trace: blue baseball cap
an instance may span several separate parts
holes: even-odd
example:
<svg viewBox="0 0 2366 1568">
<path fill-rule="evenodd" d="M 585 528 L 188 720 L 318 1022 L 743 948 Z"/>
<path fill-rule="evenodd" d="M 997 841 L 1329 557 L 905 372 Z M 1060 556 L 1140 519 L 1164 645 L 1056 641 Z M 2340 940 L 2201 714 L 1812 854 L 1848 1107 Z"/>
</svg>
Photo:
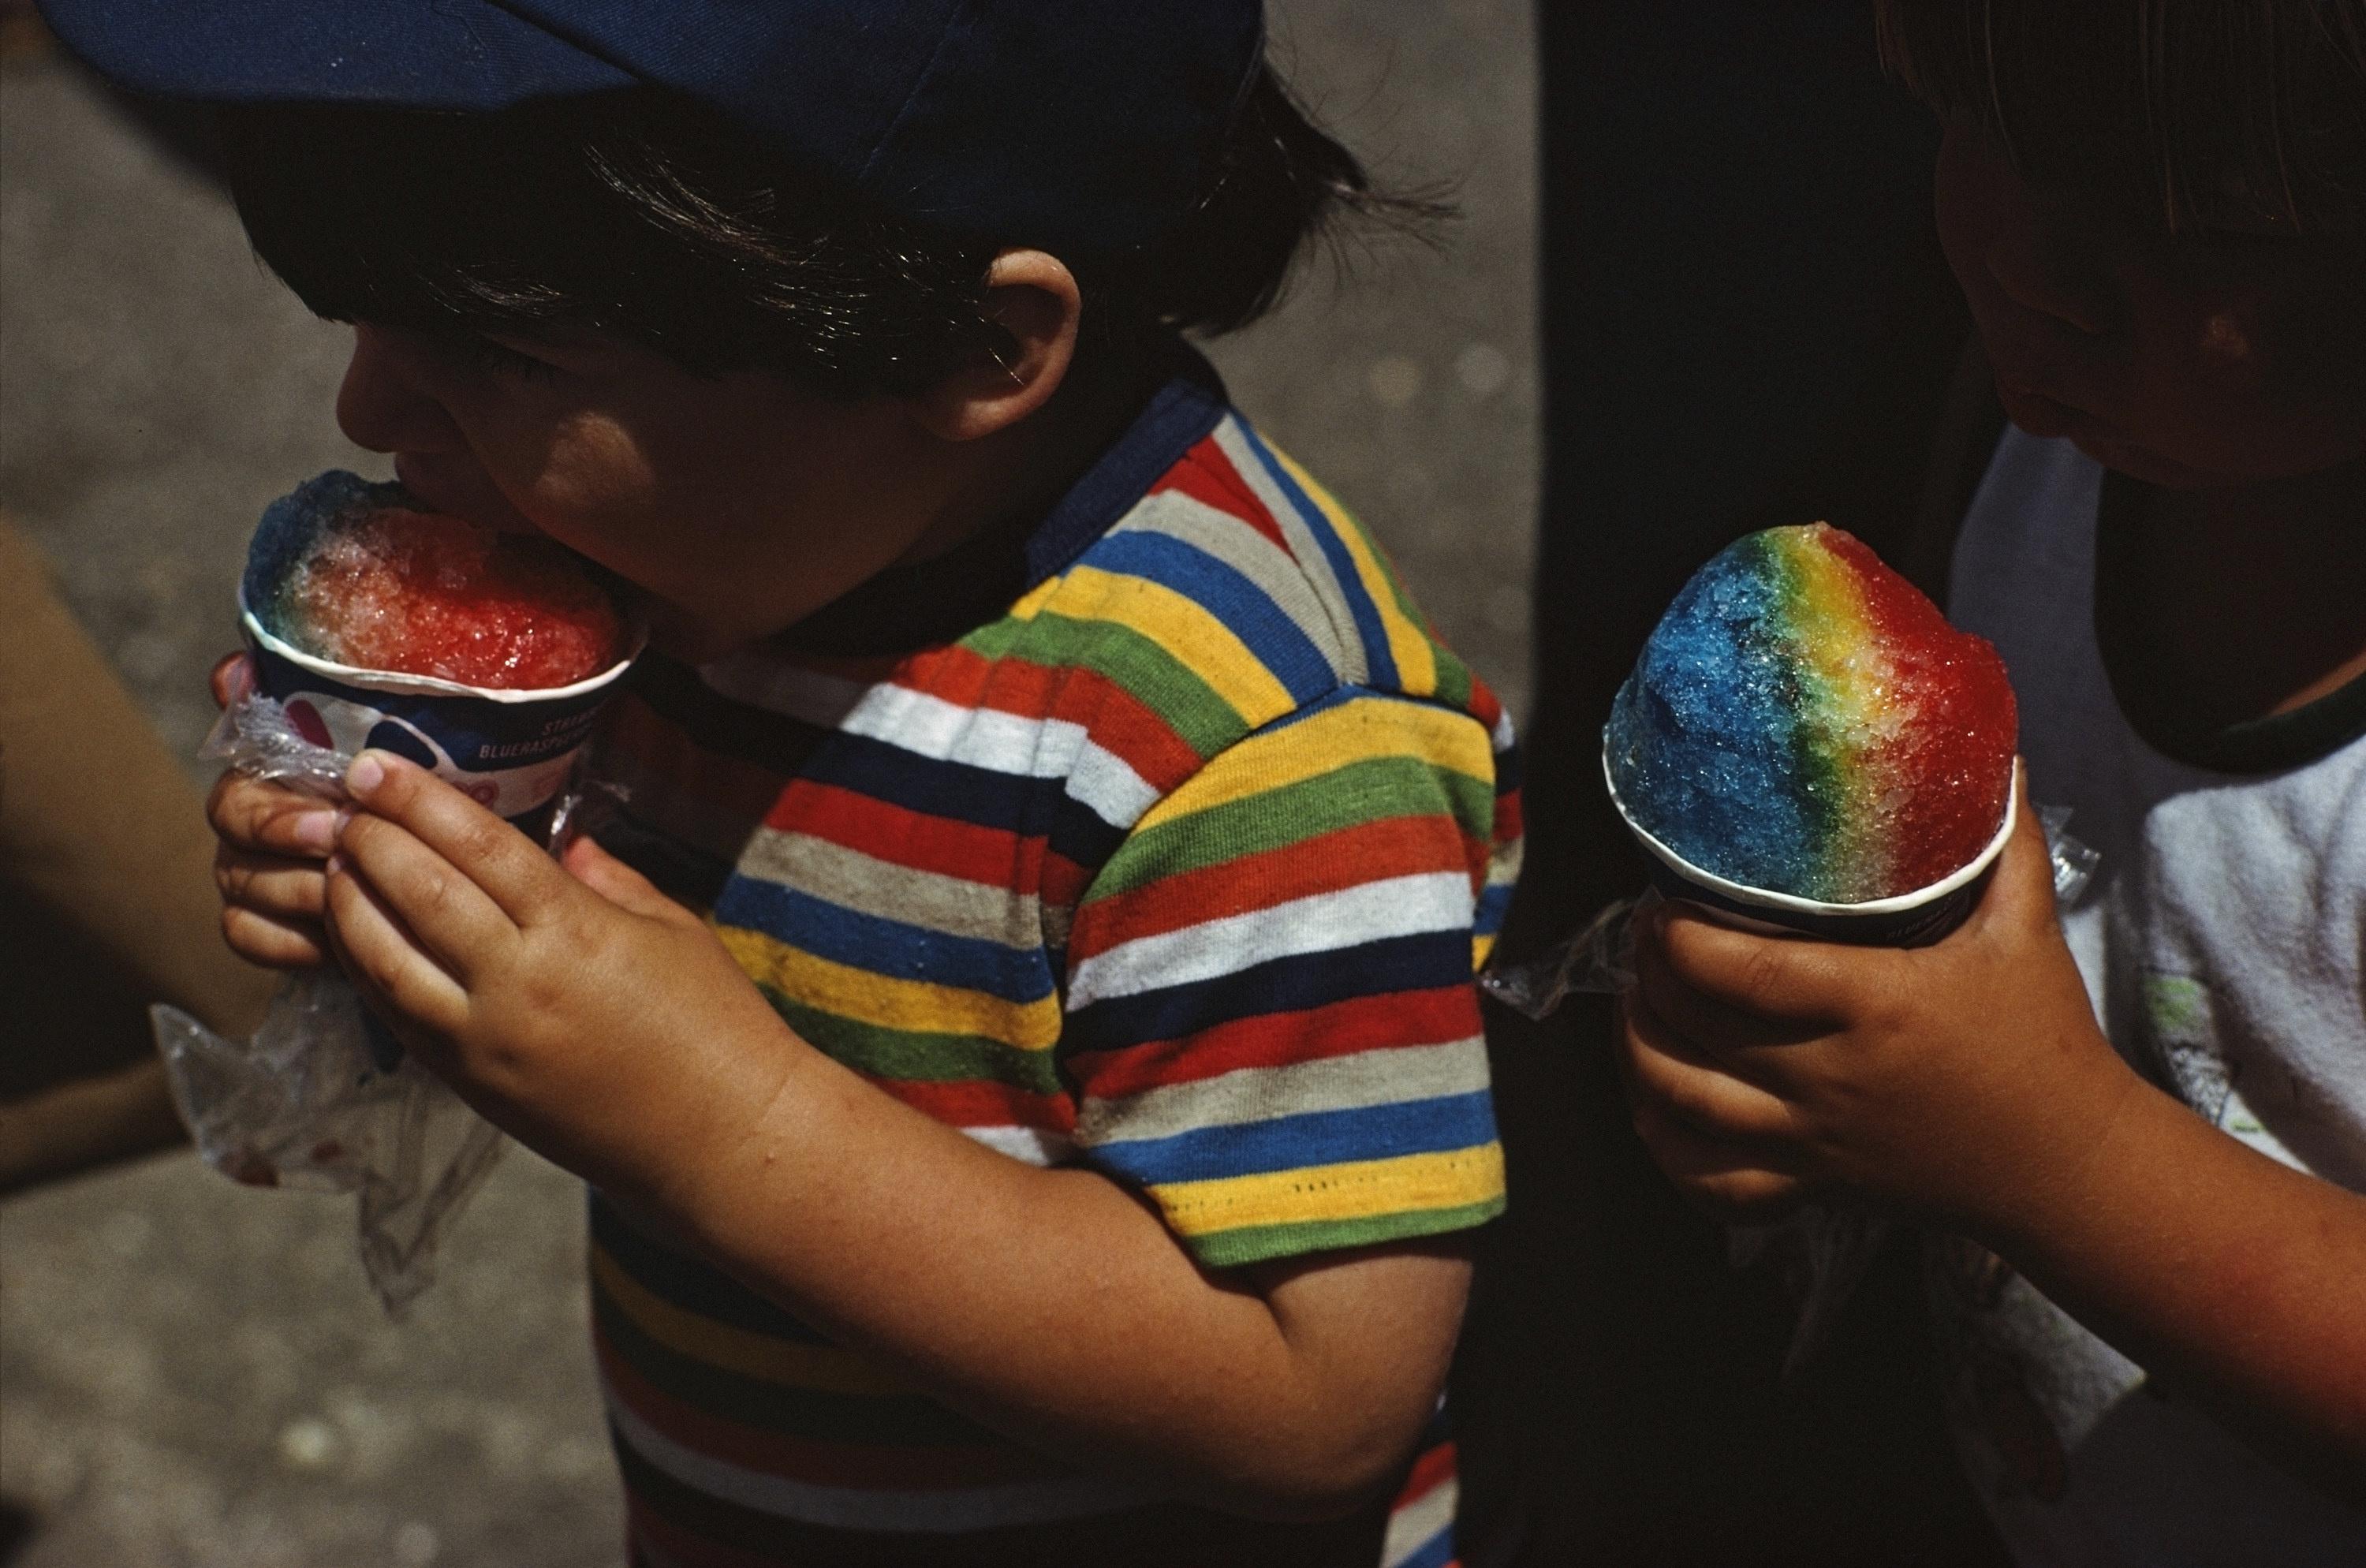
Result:
<svg viewBox="0 0 2366 1568">
<path fill-rule="evenodd" d="M 1262 0 L 39 0 L 51 28 L 82 60 L 125 88 L 154 96 L 217 103 L 344 103 L 430 110 L 490 112 L 532 100 L 648 84 L 678 91 L 729 116 L 809 169 L 838 179 L 904 217 L 966 232 L 1097 250 L 1121 250 L 1152 240 L 1201 199 L 1223 124 L 1240 102 L 1262 53 Z"/>
</svg>

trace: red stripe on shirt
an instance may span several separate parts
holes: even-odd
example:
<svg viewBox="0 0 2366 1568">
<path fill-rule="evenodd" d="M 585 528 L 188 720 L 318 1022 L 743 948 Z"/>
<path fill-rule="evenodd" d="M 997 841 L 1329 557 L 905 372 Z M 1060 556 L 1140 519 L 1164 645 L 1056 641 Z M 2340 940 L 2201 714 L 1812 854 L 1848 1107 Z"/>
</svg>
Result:
<svg viewBox="0 0 2366 1568">
<path fill-rule="evenodd" d="M 1493 825 L 1493 841 L 1498 845 L 1510 842 L 1522 837 L 1524 830 L 1523 796 L 1516 791 L 1498 793 L 1495 802 Z"/>
<path fill-rule="evenodd" d="M 1042 839 L 907 808 L 838 786 L 799 779 L 779 792 L 762 820 L 774 830 L 805 834 L 893 864 L 1025 894 L 1035 891 L 1036 869 L 1045 857 Z"/>
<path fill-rule="evenodd" d="M 751 1427 L 699 1410 L 656 1387 L 634 1369 L 595 1326 L 594 1346 L 602 1374 L 610 1393 L 659 1433 L 694 1451 L 746 1470 L 808 1484 L 854 1490 L 918 1491 L 1005 1485 L 1062 1476 L 1068 1472 L 1015 1445 L 875 1447 L 819 1441 Z"/>
<path fill-rule="evenodd" d="M 1008 714 L 1032 721 L 1049 720 L 1071 723 L 1088 731 L 1096 747 L 1119 757 L 1155 788 L 1170 790 L 1196 771 L 1204 761 L 1157 714 L 1129 691 L 1098 671 L 1083 666 L 1044 667 L 1015 655 L 989 659 L 964 646 L 957 645 L 916 656 L 897 671 L 896 684 L 955 705 Z"/>
<path fill-rule="evenodd" d="M 1121 943 L 1390 877 L 1445 872 L 1466 877 L 1471 873 L 1471 847 L 1448 816 L 1381 818 L 1156 881 L 1080 908 L 1070 945 L 1072 955 L 1105 952 Z"/>
<path fill-rule="evenodd" d="M 1402 1510 L 1421 1499 L 1437 1486 L 1457 1478 L 1457 1448 L 1449 1439 L 1423 1453 L 1406 1478 L 1392 1506 L 1392 1512 Z"/>
<path fill-rule="evenodd" d="M 1101 1099 L 1121 1098 L 1154 1089 L 1213 1077 L 1239 1069 L 1304 1062 L 1402 1046 L 1419 1046 L 1470 1039 L 1482 1032 L 1478 1005 L 1470 987 L 1444 987 L 1434 989 L 1358 997 L 1299 1011 L 1266 1014 L 1218 1024 L 1179 1041 L 1148 1042 L 1109 1052 L 1078 1052 L 1071 1068 Z"/>
<path fill-rule="evenodd" d="M 1267 508 L 1234 468 L 1219 444 L 1211 437 L 1199 443 L 1147 492 L 1154 495 L 1170 491 L 1179 491 L 1245 524 L 1284 550 L 1290 549 L 1281 531 Z"/>
<path fill-rule="evenodd" d="M 893 1098 L 950 1125 L 964 1127 L 1020 1126 L 1064 1134 L 1073 1132 L 1076 1120 L 1075 1101 L 1064 1095 L 1042 1095 L 990 1080 L 974 1079 L 945 1081 L 893 1078 L 866 1074 L 869 1080 Z"/>
</svg>

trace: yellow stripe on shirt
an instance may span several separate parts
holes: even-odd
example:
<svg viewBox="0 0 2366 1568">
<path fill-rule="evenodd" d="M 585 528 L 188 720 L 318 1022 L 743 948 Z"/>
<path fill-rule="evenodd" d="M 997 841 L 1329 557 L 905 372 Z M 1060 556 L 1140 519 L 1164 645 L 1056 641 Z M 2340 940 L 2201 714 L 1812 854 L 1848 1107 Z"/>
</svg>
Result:
<svg viewBox="0 0 2366 1568">
<path fill-rule="evenodd" d="M 1061 579 L 1067 590 L 1043 607 L 1047 612 L 1078 620 L 1101 622 L 1132 629 L 1158 647 L 1220 695 L 1251 729 L 1270 722 L 1298 705 L 1288 690 L 1229 626 L 1206 606 L 1164 584 L 1146 579 L 1078 565 Z"/>
<path fill-rule="evenodd" d="M 751 979 L 805 1006 L 858 1022 L 906 1032 L 978 1035 L 1020 1050 L 1047 1050 L 1058 1041 L 1062 1028 L 1060 999 L 1055 991 L 1031 1002 L 1013 1002 L 979 991 L 889 976 L 832 962 L 787 944 L 757 930 L 717 923 L 715 932 Z"/>
<path fill-rule="evenodd" d="M 918 1391 L 850 1351 L 772 1337 L 718 1322 L 684 1310 L 650 1292 L 596 1245 L 591 1252 L 591 1269 L 595 1284 L 648 1337 L 700 1363 L 772 1382 L 842 1394 L 885 1397 L 912 1397 Z"/>
<path fill-rule="evenodd" d="M 1149 1190 L 1175 1231 L 1186 1237 L 1246 1227 L 1346 1221 L 1472 1205 L 1499 1197 L 1504 1188 L 1501 1145 L 1492 1143 L 1477 1147 L 1202 1181 L 1157 1185 Z"/>
<path fill-rule="evenodd" d="M 1402 610 L 1393 581 L 1369 539 L 1350 514 L 1295 461 L 1278 448 L 1268 447 L 1304 492 L 1313 499 L 1353 558 L 1365 592 L 1381 620 L 1402 691 L 1410 696 L 1434 696 L 1438 686 L 1435 648 L 1425 630 Z"/>
<path fill-rule="evenodd" d="M 1032 621 L 1060 590 L 1065 579 L 1056 575 L 1047 579 L 1026 592 L 1009 610 L 1008 618 L 1020 622 Z"/>
<path fill-rule="evenodd" d="M 1234 766 L 1204 771 L 1187 790 L 1169 795 L 1143 817 L 1136 832 L 1204 810 L 1297 784 L 1358 762 L 1389 757 L 1409 757 L 1492 785 L 1494 762 L 1488 733 L 1466 713 L 1390 698 L 1375 698 L 1344 703 L 1271 734 L 1289 736 L 1287 743 L 1276 743 L 1271 763 L 1254 767 Z M 1254 737 L 1234 748 L 1234 763 L 1253 755 L 1265 737 Z"/>
</svg>

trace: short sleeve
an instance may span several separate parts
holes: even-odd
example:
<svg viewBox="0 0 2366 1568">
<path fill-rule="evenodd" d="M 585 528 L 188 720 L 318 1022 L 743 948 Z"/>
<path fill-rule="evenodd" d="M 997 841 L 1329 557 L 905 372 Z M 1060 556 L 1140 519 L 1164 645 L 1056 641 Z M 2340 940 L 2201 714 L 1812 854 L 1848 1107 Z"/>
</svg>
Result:
<svg viewBox="0 0 2366 1568">
<path fill-rule="evenodd" d="M 1504 1190 L 1472 970 L 1508 855 L 1492 737 L 1470 714 L 1439 705 L 1347 688 L 1227 748 L 1146 814 L 1095 878 L 1078 908 L 1067 952 L 1062 1062 L 1079 1096 L 1077 1144 L 1091 1164 L 1142 1189 L 1198 1259 L 1211 1268 L 1443 1233 L 1480 1224 L 1502 1210 Z"/>
</svg>

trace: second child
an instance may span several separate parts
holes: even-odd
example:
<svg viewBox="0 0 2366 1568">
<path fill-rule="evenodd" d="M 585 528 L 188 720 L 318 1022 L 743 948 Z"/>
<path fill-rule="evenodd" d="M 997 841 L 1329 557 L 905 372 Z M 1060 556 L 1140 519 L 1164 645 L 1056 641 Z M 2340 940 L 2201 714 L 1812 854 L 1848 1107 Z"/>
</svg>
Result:
<svg viewBox="0 0 2366 1568">
<path fill-rule="evenodd" d="M 1808 1196 L 1884 1205 L 1937 1226 L 1931 1268 L 1951 1414 L 1966 1469 L 2015 1557 L 2026 1564 L 2326 1564 L 2366 1562 L 2366 6 L 2358 0 L 1887 0 L 1880 9 L 1890 59 L 1946 119 L 1937 176 L 1939 228 L 2010 420 L 1951 546 L 1950 614 L 2004 654 L 2020 698 L 2028 795 L 2073 808 L 2072 829 L 2102 852 L 2096 886 L 2058 912 L 2033 812 L 1966 926 L 1923 951 L 1862 950 L 1746 935 L 1670 908 L 1644 930 L 1625 1039 L 1639 1130 L 1681 1189 L 1723 1214 L 1762 1218 Z"/>
</svg>

